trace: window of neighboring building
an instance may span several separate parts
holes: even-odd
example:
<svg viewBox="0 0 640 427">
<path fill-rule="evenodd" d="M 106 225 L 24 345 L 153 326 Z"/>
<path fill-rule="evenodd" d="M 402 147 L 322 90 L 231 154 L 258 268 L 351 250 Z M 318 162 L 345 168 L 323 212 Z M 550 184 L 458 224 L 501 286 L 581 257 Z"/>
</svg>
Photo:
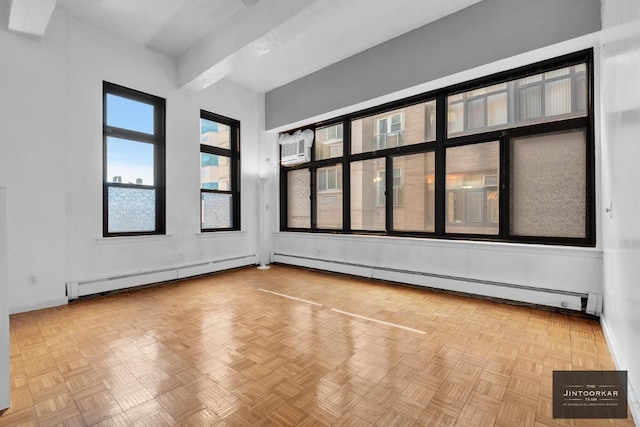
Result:
<svg viewBox="0 0 640 427">
<path fill-rule="evenodd" d="M 392 148 L 434 141 L 436 136 L 436 120 L 435 99 L 396 109 L 356 119 L 351 121 L 351 153 L 355 154 Z"/>
<path fill-rule="evenodd" d="M 103 82 L 103 233 L 104 237 L 165 233 L 165 100 L 161 98 L 110 83 Z"/>
<path fill-rule="evenodd" d="M 315 136 L 315 159 L 318 160 L 333 158 L 342 156 L 343 152 L 343 124 L 340 123 L 316 129 Z"/>
<path fill-rule="evenodd" d="M 317 173 L 318 187 L 318 191 L 323 192 L 341 190 L 342 188 L 342 182 L 341 170 L 340 166 L 334 166 L 336 167 L 331 167 L 319 169 Z"/>
<path fill-rule="evenodd" d="M 286 213 L 281 222 L 281 229 L 327 230 L 346 233 L 361 233 L 589 246 L 595 245 L 595 205 L 592 77 L 593 71 L 593 51 L 587 50 L 361 111 L 311 127 L 316 136 L 316 155 L 310 162 L 292 167 L 282 167 L 282 212 Z M 327 141 L 340 141 L 340 151 L 331 155 L 319 154 Z"/>
<path fill-rule="evenodd" d="M 235 120 L 201 110 L 200 125 L 200 170 L 201 182 L 200 186 L 201 206 L 201 231 L 235 230 L 240 229 L 240 211 L 239 178 L 240 174 L 239 141 L 240 123 Z"/>
</svg>

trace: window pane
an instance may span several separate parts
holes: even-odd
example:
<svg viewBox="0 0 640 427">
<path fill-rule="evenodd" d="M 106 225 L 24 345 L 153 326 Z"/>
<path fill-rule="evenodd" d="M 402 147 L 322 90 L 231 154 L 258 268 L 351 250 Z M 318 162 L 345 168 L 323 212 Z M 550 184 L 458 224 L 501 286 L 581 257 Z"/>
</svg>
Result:
<svg viewBox="0 0 640 427">
<path fill-rule="evenodd" d="M 317 198 L 317 227 L 327 229 L 342 229 L 342 166 L 338 165 L 325 168 L 318 169 L 317 174 L 318 183 Z"/>
<path fill-rule="evenodd" d="M 231 137 L 230 126 L 213 121 L 201 118 L 200 121 L 201 144 L 226 149 L 231 149 L 230 145 Z"/>
<path fill-rule="evenodd" d="M 507 92 L 495 95 L 492 95 L 487 98 L 487 121 L 488 119 L 487 125 L 491 127 L 507 123 L 508 119 L 507 98 Z"/>
<path fill-rule="evenodd" d="M 154 109 L 153 105 L 136 101 L 111 94 L 107 94 L 107 126 L 121 128 L 149 134 L 154 134 Z"/>
<path fill-rule="evenodd" d="M 513 127 L 525 123 L 538 123 L 570 117 L 582 116 L 586 114 L 585 101 L 587 94 L 585 63 L 530 76 L 495 85 L 474 89 L 463 93 L 448 96 L 448 125 L 447 132 L 448 136 L 465 135 L 489 130 Z M 576 103 L 571 101 L 575 95 Z"/>
<path fill-rule="evenodd" d="M 107 182 L 113 182 L 154 186 L 154 146 L 151 144 L 111 137 L 107 137 Z"/>
<path fill-rule="evenodd" d="M 434 225 L 435 217 L 435 156 L 433 152 L 403 156 L 393 158 L 394 175 L 393 212 L 393 229 L 400 231 L 419 231 L 432 232 L 436 229 Z M 402 177 L 397 180 L 397 175 Z"/>
<path fill-rule="evenodd" d="M 426 130 L 425 137 L 425 141 L 430 142 L 435 141 L 436 135 L 436 101 L 432 100 L 425 104 L 426 111 L 425 112 L 426 116 L 425 120 Z"/>
<path fill-rule="evenodd" d="M 539 118 L 542 114 L 542 103 L 541 86 L 532 86 L 520 90 L 519 95 L 519 117 L 521 121 L 524 121 Z"/>
<path fill-rule="evenodd" d="M 567 114 L 571 112 L 571 83 L 570 79 L 561 79 L 545 84 L 545 113 L 547 117 L 555 115 Z"/>
<path fill-rule="evenodd" d="M 306 169 L 300 169 L 287 172 L 287 226 L 290 228 L 310 228 L 311 224 L 310 211 L 310 172 Z"/>
<path fill-rule="evenodd" d="M 549 134 L 513 139 L 511 145 L 510 231 L 512 235 L 584 238 L 586 225 L 586 138 L 583 130 Z"/>
<path fill-rule="evenodd" d="M 326 189 L 329 190 L 333 190 L 338 189 L 337 179 L 337 171 L 336 169 L 332 169 L 327 171 L 327 176 Z"/>
<path fill-rule="evenodd" d="M 315 152 L 316 160 L 338 157 L 342 156 L 343 152 L 343 124 L 338 124 L 322 128 L 316 130 L 315 143 Z"/>
<path fill-rule="evenodd" d="M 205 153 L 201 153 L 201 189 L 209 189 L 227 191 L 231 191 L 230 178 L 230 158 L 225 156 L 221 156 Z"/>
<path fill-rule="evenodd" d="M 232 195 L 228 194 L 210 193 L 205 192 L 200 194 L 202 199 L 201 207 L 202 211 L 201 216 L 202 220 L 201 227 L 203 229 L 226 228 L 233 228 L 232 217 Z"/>
<path fill-rule="evenodd" d="M 499 151 L 499 143 L 495 141 L 458 147 L 446 148 L 446 224 L 445 229 L 447 233 L 494 234 L 498 234 L 498 201 Z"/>
<path fill-rule="evenodd" d="M 389 131 L 392 132 L 400 132 L 402 129 L 402 114 L 395 114 L 391 116 L 390 115 L 390 120 Z"/>
<path fill-rule="evenodd" d="M 581 74 L 583 75 L 577 77 L 576 86 L 576 107 L 578 111 L 586 111 L 587 103 L 587 95 L 586 78 L 586 74 Z"/>
<path fill-rule="evenodd" d="M 155 231 L 155 189 L 149 189 L 114 187 L 108 187 L 108 233 L 114 233 L 137 232 L 146 232 Z"/>
<path fill-rule="evenodd" d="M 383 158 L 354 162 L 350 163 L 351 197 L 351 228 L 355 230 L 386 230 L 385 217 L 385 188 L 386 186 L 385 159 Z"/>
<path fill-rule="evenodd" d="M 453 98 L 449 96 L 449 101 L 447 118 L 448 122 L 447 126 L 448 134 L 450 135 L 456 133 L 462 132 L 464 129 L 464 104 L 461 102 L 457 102 L 453 103 L 451 102 Z"/>
<path fill-rule="evenodd" d="M 468 127 L 471 129 L 476 128 L 480 128 L 485 127 L 485 98 L 479 98 L 468 102 L 468 121 L 469 119 Z"/>
<path fill-rule="evenodd" d="M 426 142 L 435 141 L 435 99 L 426 103 L 418 104 L 352 121 L 351 125 L 352 129 L 352 153 L 354 154 Z"/>
</svg>

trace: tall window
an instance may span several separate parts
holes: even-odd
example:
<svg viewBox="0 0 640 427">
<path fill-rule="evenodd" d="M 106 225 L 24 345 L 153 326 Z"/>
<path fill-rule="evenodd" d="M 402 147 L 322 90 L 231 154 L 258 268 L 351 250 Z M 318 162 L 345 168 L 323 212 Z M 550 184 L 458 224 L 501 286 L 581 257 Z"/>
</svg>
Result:
<svg viewBox="0 0 640 427">
<path fill-rule="evenodd" d="M 109 83 L 104 81 L 103 86 L 103 233 L 104 237 L 165 233 L 165 100 L 161 98 Z"/>
<path fill-rule="evenodd" d="M 200 127 L 200 164 L 201 222 L 201 231 L 235 230 L 240 229 L 240 217 L 239 176 L 240 171 L 239 156 L 239 137 L 240 123 L 235 120 L 201 110 Z"/>
<path fill-rule="evenodd" d="M 281 229 L 413 236 L 589 246 L 595 245 L 595 221 L 592 76 L 593 70 L 593 51 L 587 50 L 343 116 L 311 127 L 316 133 L 316 154 L 310 163 L 282 168 L 281 179 Z M 326 147 L 339 142 L 340 149 L 332 153 Z"/>
</svg>

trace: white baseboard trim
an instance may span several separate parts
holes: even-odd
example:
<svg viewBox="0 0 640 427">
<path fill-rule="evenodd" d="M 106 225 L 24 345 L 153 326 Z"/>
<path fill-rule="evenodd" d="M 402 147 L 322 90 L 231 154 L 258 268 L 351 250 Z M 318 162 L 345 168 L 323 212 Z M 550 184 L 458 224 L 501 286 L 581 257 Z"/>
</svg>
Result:
<svg viewBox="0 0 640 427">
<path fill-rule="evenodd" d="M 190 277 L 218 272 L 250 265 L 254 265 L 258 263 L 256 254 L 247 255 L 229 258 L 225 259 L 221 259 L 151 271 L 142 271 L 134 273 L 88 280 L 70 281 L 66 283 L 67 295 L 70 301 L 83 296 L 92 295 L 139 286 L 172 281 L 179 280 Z"/>
<path fill-rule="evenodd" d="M 67 296 L 41 301 L 31 304 L 9 307 L 9 314 L 15 314 L 65 305 L 70 301 L 79 297 L 138 286 L 188 278 L 257 264 L 257 255 L 247 255 L 239 257 L 205 262 L 198 264 L 181 266 L 166 270 L 143 272 L 135 274 L 94 280 L 66 282 Z"/>
<path fill-rule="evenodd" d="M 512 301 L 518 303 L 524 303 L 581 311 L 582 305 L 582 298 L 586 298 L 588 293 L 581 293 L 532 287 L 509 283 L 496 282 L 459 277 L 447 276 L 422 272 L 400 270 L 378 266 L 356 264 L 333 260 L 321 259 L 295 255 L 274 253 L 272 258 L 274 262 L 327 271 L 423 287 L 457 292 Z"/>
<path fill-rule="evenodd" d="M 600 323 L 611 354 L 612 358 L 617 370 L 627 370 L 622 364 L 619 356 L 618 347 L 614 336 L 606 321 L 605 316 L 600 316 Z M 628 382 L 628 402 L 631 414 L 635 423 L 636 424 L 640 423 L 640 401 L 631 382 Z"/>
<path fill-rule="evenodd" d="M 31 304 L 15 306 L 11 306 L 9 309 L 9 314 L 15 314 L 44 309 L 68 304 L 68 298 L 66 297 L 62 297 L 41 301 Z"/>
</svg>

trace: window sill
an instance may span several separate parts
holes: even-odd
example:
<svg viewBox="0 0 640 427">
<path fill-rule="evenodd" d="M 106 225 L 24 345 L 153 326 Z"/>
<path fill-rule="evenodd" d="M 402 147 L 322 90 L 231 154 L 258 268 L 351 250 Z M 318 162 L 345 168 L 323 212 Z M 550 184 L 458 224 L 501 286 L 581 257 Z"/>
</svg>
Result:
<svg viewBox="0 0 640 427">
<path fill-rule="evenodd" d="M 219 237 L 229 237 L 240 236 L 246 234 L 246 232 L 242 230 L 235 230 L 231 231 L 218 231 L 200 232 L 195 234 L 198 239 L 205 239 Z"/>
<path fill-rule="evenodd" d="M 161 235 L 151 235 L 129 236 L 103 237 L 96 238 L 95 240 L 97 245 L 122 244 L 139 243 L 152 242 L 156 242 L 160 240 L 170 240 L 173 236 L 169 234 L 163 234 Z"/>
<path fill-rule="evenodd" d="M 295 231 L 279 231 L 273 233 L 275 238 L 282 237 L 288 238 L 333 240 L 344 242 L 368 242 L 381 244 L 402 245 L 421 247 L 432 247 L 440 249 L 458 249 L 467 250 L 490 251 L 499 253 L 510 252 L 553 255 L 565 255 L 602 259 L 603 251 L 598 247 L 587 247 L 510 242 L 490 241 L 482 241 L 447 239 L 442 239 L 427 237 L 395 236 L 383 235 L 350 234 Z"/>
</svg>

